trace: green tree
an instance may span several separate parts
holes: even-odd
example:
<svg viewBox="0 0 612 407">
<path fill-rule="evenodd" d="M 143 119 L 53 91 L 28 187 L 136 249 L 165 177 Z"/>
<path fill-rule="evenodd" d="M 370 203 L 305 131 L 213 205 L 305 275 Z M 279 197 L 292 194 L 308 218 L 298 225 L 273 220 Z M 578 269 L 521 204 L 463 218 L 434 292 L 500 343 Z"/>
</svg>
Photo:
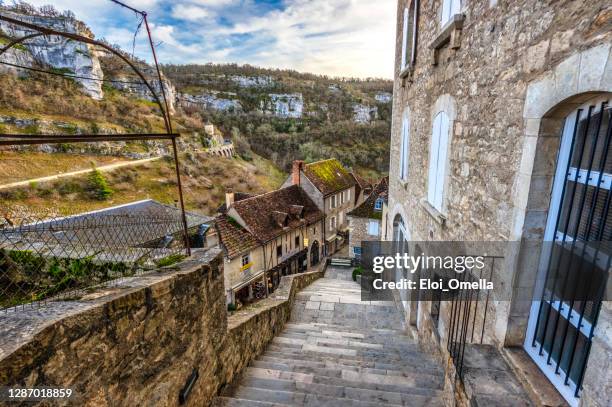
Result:
<svg viewBox="0 0 612 407">
<path fill-rule="evenodd" d="M 92 164 L 92 170 L 88 178 L 88 184 L 89 190 L 93 196 L 97 199 L 101 201 L 106 200 L 113 194 L 113 190 L 109 187 L 107 182 L 105 178 L 101 172 Z"/>
</svg>

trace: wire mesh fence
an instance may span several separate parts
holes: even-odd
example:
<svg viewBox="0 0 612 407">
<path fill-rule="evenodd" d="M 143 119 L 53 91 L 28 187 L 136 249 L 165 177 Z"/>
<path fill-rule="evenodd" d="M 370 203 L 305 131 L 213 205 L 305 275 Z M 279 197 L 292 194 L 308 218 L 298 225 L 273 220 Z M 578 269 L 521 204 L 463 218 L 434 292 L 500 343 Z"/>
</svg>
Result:
<svg viewBox="0 0 612 407">
<path fill-rule="evenodd" d="M 0 311 L 18 310 L 25 306 L 41 305 L 51 300 L 75 298 L 96 286 L 178 262 L 184 257 L 186 250 L 181 212 L 177 208 L 152 201 L 143 201 L 99 211 L 64 217 L 41 215 L 24 215 L 5 209 L 0 225 Z M 196 228 L 209 220 L 205 217 L 190 215 L 188 220 L 191 227 Z"/>
</svg>

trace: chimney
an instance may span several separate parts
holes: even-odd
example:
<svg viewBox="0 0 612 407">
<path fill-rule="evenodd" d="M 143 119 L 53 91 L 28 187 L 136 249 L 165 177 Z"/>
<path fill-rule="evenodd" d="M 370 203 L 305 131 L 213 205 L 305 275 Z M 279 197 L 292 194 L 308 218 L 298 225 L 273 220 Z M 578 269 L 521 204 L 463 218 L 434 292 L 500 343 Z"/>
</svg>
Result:
<svg viewBox="0 0 612 407">
<path fill-rule="evenodd" d="M 233 205 L 234 201 L 234 192 L 230 190 L 228 190 L 225 195 L 226 210 L 229 210 L 232 205 Z"/>
<path fill-rule="evenodd" d="M 293 162 L 292 173 L 292 184 L 295 185 L 300 185 L 300 172 L 303 168 L 304 164 L 304 161 L 300 160 L 296 160 Z"/>
</svg>

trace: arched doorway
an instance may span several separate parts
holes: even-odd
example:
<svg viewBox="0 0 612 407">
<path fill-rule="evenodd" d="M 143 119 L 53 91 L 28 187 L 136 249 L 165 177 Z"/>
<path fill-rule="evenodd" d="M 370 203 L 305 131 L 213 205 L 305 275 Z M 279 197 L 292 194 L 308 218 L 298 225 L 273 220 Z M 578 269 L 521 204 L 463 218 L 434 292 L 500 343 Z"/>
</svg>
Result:
<svg viewBox="0 0 612 407">
<path fill-rule="evenodd" d="M 312 244 L 311 246 L 310 253 L 310 265 L 311 267 L 315 266 L 319 263 L 320 259 L 320 255 L 319 242 L 315 240 Z"/>
<path fill-rule="evenodd" d="M 609 209 L 612 196 L 612 125 L 612 93 L 603 93 L 598 95 L 581 95 L 556 107 L 549 116 L 547 126 L 557 122 L 558 152 L 544 232 L 537 277 L 524 344 L 525 349 L 555 386 L 572 405 L 577 405 L 600 310 L 612 257 L 612 213 Z"/>
</svg>

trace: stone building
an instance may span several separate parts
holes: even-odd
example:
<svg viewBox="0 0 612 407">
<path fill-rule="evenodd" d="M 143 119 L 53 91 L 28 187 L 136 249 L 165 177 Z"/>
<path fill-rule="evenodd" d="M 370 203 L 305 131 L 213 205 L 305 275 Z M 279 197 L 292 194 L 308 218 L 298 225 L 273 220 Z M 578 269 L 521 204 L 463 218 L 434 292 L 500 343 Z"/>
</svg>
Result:
<svg viewBox="0 0 612 407">
<path fill-rule="evenodd" d="M 342 165 L 337 159 L 330 159 L 307 164 L 302 161 L 294 161 L 291 174 L 282 186 L 299 185 L 308 195 L 325 216 L 325 226 L 323 230 L 324 245 L 323 250 L 324 255 L 334 254 L 348 240 L 348 222 L 347 213 L 355 207 L 356 188 L 357 184 L 354 177 Z"/>
<path fill-rule="evenodd" d="M 322 257 L 323 227 L 323 214 L 303 190 L 297 184 L 263 194 L 235 200 L 233 193 L 227 193 L 225 206 L 216 220 L 216 230 L 225 255 L 225 285 L 228 303 L 234 303 L 237 299 L 243 302 L 252 300 L 254 296 L 266 295 L 275 290 L 282 276 L 304 272 L 310 267 L 317 265 Z"/>
<path fill-rule="evenodd" d="M 570 242 L 610 241 L 609 201 L 612 158 L 606 154 L 610 139 L 610 100 L 612 88 L 611 27 L 612 12 L 608 1 L 556 1 L 399 0 L 398 7 L 388 210 L 384 215 L 389 225 L 385 240 L 428 241 L 496 241 L 511 242 L 495 275 L 498 284 L 514 288 L 508 298 L 494 298 L 487 310 L 484 340 L 506 356 L 511 348 L 532 362 L 538 375 L 544 375 L 570 405 L 597 406 L 609 405 L 612 379 L 612 305 L 598 297 L 587 307 L 546 294 L 534 283 L 545 278 L 548 267 L 540 267 L 552 256 L 545 247 L 565 247 Z M 406 320 L 417 327 L 420 337 L 446 357 L 451 308 L 448 302 L 416 301 L 399 292 Z M 604 287 L 606 282 L 587 273 L 582 280 L 589 286 Z"/>
<path fill-rule="evenodd" d="M 349 257 L 361 258 L 361 243 L 365 241 L 381 241 L 383 229 L 382 221 L 383 209 L 387 202 L 388 194 L 388 178 L 384 177 L 374 188 L 368 196 L 366 200 L 347 214 L 349 221 Z"/>
</svg>

